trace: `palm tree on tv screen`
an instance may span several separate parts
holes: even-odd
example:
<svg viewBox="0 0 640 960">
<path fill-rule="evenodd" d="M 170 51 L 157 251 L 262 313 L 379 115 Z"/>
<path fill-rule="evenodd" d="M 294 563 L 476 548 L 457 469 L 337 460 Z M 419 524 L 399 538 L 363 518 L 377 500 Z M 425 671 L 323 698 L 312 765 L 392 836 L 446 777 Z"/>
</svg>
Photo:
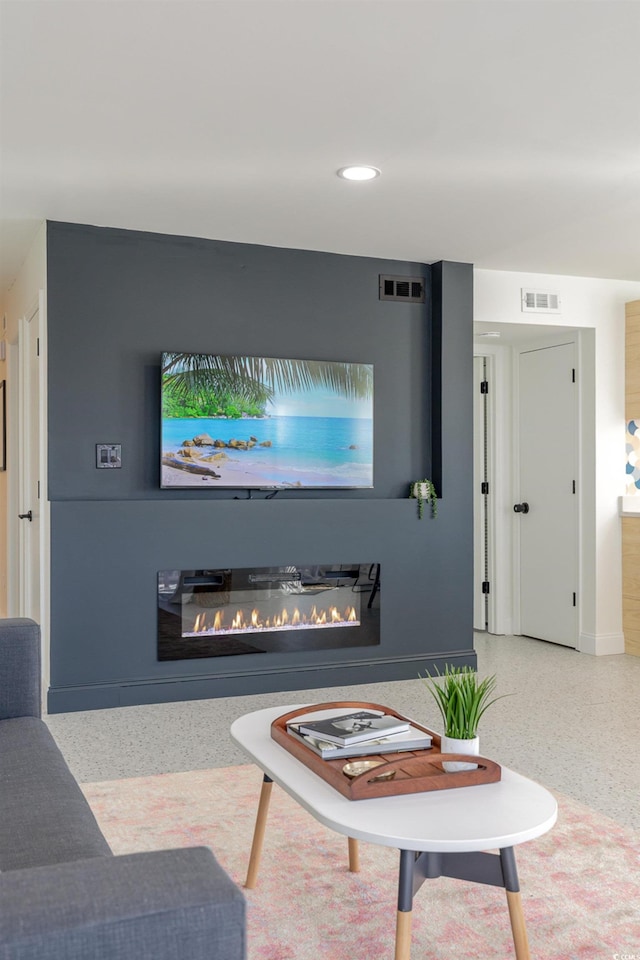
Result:
<svg viewBox="0 0 640 960">
<path fill-rule="evenodd" d="M 165 353 L 162 370 L 163 388 L 176 399 L 185 400 L 196 397 L 211 401 L 223 397 L 256 404 L 264 405 L 278 393 L 289 394 L 317 387 L 326 387 L 349 399 L 367 399 L 373 394 L 373 370 L 371 365 L 345 362 L 300 360 L 223 355 Z"/>
</svg>

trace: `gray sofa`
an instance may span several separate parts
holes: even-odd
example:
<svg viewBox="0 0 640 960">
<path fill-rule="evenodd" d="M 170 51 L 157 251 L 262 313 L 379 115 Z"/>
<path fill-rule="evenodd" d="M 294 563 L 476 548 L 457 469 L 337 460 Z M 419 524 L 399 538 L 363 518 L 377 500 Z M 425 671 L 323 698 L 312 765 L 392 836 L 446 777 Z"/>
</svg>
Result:
<svg viewBox="0 0 640 960">
<path fill-rule="evenodd" d="M 0 960 L 179 960 L 242 960 L 245 956 L 245 901 L 241 892 L 216 861 L 210 850 L 203 847 L 113 856 L 86 801 L 40 715 L 40 638 L 38 625 L 27 619 L 0 620 Z"/>
</svg>

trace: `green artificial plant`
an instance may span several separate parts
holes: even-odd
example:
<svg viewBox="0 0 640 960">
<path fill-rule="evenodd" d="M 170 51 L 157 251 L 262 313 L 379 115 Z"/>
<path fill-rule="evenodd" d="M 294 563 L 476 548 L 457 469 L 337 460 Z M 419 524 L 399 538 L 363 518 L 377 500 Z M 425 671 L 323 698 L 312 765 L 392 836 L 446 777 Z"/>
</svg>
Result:
<svg viewBox="0 0 640 960">
<path fill-rule="evenodd" d="M 438 672 L 435 678 L 428 673 L 427 678 L 420 677 L 435 700 L 443 719 L 445 736 L 457 739 L 466 740 L 474 739 L 477 735 L 478 724 L 485 711 L 502 696 L 491 698 L 498 680 L 494 674 L 479 681 L 477 672 L 468 666 L 451 668 L 448 664 L 443 675 Z"/>
<path fill-rule="evenodd" d="M 425 502 L 431 504 L 431 514 L 432 518 L 437 518 L 437 497 L 435 487 L 432 481 L 428 479 L 424 479 L 413 482 L 410 486 L 409 498 L 416 499 L 418 503 L 418 513 L 419 519 L 423 518 Z"/>
</svg>

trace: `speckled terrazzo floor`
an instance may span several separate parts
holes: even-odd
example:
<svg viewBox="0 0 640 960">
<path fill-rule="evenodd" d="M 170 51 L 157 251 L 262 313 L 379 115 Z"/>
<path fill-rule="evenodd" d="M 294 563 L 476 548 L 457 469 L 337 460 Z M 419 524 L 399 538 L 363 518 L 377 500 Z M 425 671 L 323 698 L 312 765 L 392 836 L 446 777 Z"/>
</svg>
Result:
<svg viewBox="0 0 640 960">
<path fill-rule="evenodd" d="M 602 812 L 622 824 L 640 829 L 640 658 L 628 656 L 592 657 L 572 650 L 523 637 L 497 637 L 481 634 L 475 636 L 480 674 L 498 673 L 500 693 L 513 694 L 492 707 L 483 719 L 481 729 L 481 753 L 511 767 Z M 231 722 L 241 714 L 271 705 L 316 702 L 333 699 L 360 699 L 392 704 L 398 710 L 439 730 L 438 710 L 418 679 L 213 700 L 192 701 L 53 715 L 46 720 L 73 771 L 82 783 L 247 763 L 227 733 Z"/>
</svg>

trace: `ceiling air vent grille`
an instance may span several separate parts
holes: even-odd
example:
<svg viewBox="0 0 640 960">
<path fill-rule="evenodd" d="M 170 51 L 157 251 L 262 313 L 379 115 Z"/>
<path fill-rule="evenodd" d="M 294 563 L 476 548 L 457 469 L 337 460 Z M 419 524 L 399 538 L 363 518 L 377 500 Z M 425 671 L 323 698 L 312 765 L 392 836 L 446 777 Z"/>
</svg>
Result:
<svg viewBox="0 0 640 960">
<path fill-rule="evenodd" d="M 389 275 L 379 275 L 379 299 L 384 300 L 392 300 L 402 302 L 425 303 L 425 282 L 423 278 L 419 277 L 391 276 Z"/>
<path fill-rule="evenodd" d="M 522 312 L 548 313 L 561 313 L 561 302 L 558 294 L 544 291 L 521 289 Z"/>
</svg>

